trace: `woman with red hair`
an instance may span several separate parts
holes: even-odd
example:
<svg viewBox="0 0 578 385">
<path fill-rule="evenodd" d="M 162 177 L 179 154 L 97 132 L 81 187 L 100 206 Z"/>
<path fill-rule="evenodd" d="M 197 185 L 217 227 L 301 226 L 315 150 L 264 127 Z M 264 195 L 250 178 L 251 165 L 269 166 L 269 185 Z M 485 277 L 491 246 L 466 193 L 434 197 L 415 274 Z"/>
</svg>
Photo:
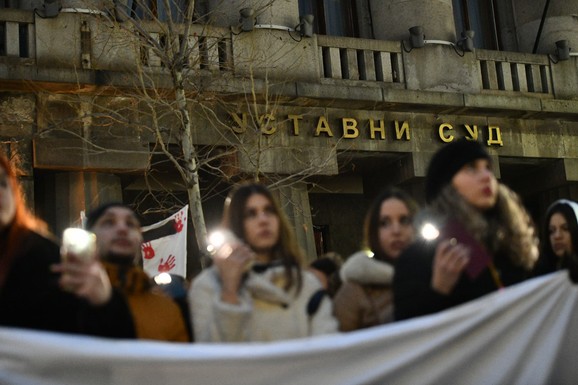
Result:
<svg viewBox="0 0 578 385">
<path fill-rule="evenodd" d="M 8 159 L 0 152 L 0 326 L 4 326 L 47 330 L 63 332 L 82 333 L 113 337 L 134 337 L 134 331 L 126 304 L 122 298 L 112 290 L 107 276 L 100 262 L 95 260 L 83 261 L 71 254 L 67 256 L 67 262 L 60 263 L 60 248 L 48 231 L 45 223 L 34 216 L 26 207 L 21 188 L 14 169 Z"/>
</svg>

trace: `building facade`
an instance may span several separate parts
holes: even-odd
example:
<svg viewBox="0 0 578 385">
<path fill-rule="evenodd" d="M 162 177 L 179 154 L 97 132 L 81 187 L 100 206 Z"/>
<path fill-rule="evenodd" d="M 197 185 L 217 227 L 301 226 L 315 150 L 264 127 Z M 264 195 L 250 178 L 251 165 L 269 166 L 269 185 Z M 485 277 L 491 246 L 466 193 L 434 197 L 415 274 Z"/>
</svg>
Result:
<svg viewBox="0 0 578 385">
<path fill-rule="evenodd" d="M 385 185 L 398 185 L 423 202 L 424 174 L 431 155 L 446 143 L 466 135 L 483 143 L 491 154 L 497 176 L 521 195 L 537 222 L 550 202 L 558 198 L 578 199 L 578 55 L 578 0 L 548 2 L 459 0 L 341 0 L 302 1 L 296 0 L 199 0 L 187 15 L 188 0 L 171 1 L 171 9 L 165 9 L 162 1 L 5 1 L 0 2 L 0 137 L 3 149 L 18 162 L 31 204 L 57 233 L 77 220 L 80 212 L 104 201 L 117 200 L 132 204 L 141 214 L 174 207 L 188 200 L 182 180 L 159 147 L 159 135 L 164 136 L 169 152 L 178 153 L 183 139 L 170 133 L 188 121 L 199 161 L 200 184 L 207 226 L 217 225 L 226 190 L 237 181 L 257 178 L 274 187 L 309 257 L 330 250 L 346 255 L 360 246 L 362 221 L 369 202 Z M 186 119 L 175 95 L 185 95 Z"/>
</svg>

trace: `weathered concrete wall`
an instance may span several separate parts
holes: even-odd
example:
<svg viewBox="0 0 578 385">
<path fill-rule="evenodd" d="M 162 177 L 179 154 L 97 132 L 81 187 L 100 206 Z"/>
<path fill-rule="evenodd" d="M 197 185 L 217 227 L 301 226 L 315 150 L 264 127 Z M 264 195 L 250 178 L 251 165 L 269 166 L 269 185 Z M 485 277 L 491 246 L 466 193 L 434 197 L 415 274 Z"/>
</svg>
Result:
<svg viewBox="0 0 578 385">
<path fill-rule="evenodd" d="M 34 130 L 36 111 L 36 97 L 32 94 L 22 94 L 0 93 L 0 136 L 4 138 L 24 138 L 29 137 L 33 134 Z"/>
<path fill-rule="evenodd" d="M 256 24 L 267 24 L 278 25 L 293 28 L 299 23 L 299 17 L 298 0 L 277 0 L 273 1 L 267 0 L 208 0 L 206 2 L 210 19 L 208 23 L 222 27 L 236 27 L 239 25 L 240 15 L 239 11 L 244 8 L 251 7 L 255 10 Z"/>
<path fill-rule="evenodd" d="M 91 36 L 91 44 L 89 51 L 91 62 L 90 68 L 98 70 L 133 71 L 137 70 L 140 58 L 137 34 L 131 26 L 127 23 L 120 25 L 115 25 L 105 20 L 83 15 L 81 19 Z"/>
<path fill-rule="evenodd" d="M 423 26 L 426 39 L 451 41 L 455 43 L 456 37 L 453 15 L 452 0 L 371 0 L 372 15 L 374 34 L 376 39 L 389 40 L 409 40 L 409 35 L 408 28 L 415 26 Z"/>
<path fill-rule="evenodd" d="M 570 46 L 578 50 L 578 0 L 568 0 L 561 2 L 550 2 L 537 51 L 537 53 L 553 53 L 555 49 L 555 42 L 564 39 L 569 40 Z M 535 42 L 544 9 L 543 5 L 524 0 L 513 0 L 514 5 L 517 25 L 517 34 L 519 42 L 519 49 L 523 52 L 532 52 Z"/>
<path fill-rule="evenodd" d="M 551 67 L 552 80 L 555 87 L 555 92 L 557 99 L 565 99 L 578 100 L 578 57 L 570 57 L 570 60 L 564 61 L 559 61 Z"/>
<path fill-rule="evenodd" d="M 82 19 L 77 14 L 67 13 L 63 13 L 55 18 L 46 18 L 36 17 L 35 21 L 36 31 L 36 50 L 37 66 L 45 68 L 82 68 L 81 57 L 81 41 L 80 30 Z"/>
<path fill-rule="evenodd" d="M 316 41 L 315 37 L 296 40 L 290 37 L 287 31 L 255 30 L 248 33 L 232 36 L 235 74 L 244 77 L 253 76 L 257 78 L 279 79 L 286 82 L 295 79 L 301 79 L 305 81 L 315 81 L 319 79 L 319 62 Z"/>
<path fill-rule="evenodd" d="M 474 93 L 479 93 L 482 87 L 479 68 L 479 63 L 474 54 L 475 53 L 467 52 L 458 54 L 453 47 L 444 45 L 428 45 L 422 48 L 410 50 L 412 51 L 404 55 L 404 64 L 407 88 L 414 90 Z M 439 70 L 443 67 L 443 71 Z"/>
</svg>

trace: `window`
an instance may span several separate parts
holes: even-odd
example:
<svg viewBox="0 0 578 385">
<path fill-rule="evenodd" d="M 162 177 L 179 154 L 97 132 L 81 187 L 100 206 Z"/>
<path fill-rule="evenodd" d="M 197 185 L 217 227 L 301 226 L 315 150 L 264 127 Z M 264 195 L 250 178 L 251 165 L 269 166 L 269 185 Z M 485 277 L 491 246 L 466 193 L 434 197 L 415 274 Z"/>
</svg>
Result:
<svg viewBox="0 0 578 385">
<path fill-rule="evenodd" d="M 157 19 L 160 21 L 167 21 L 170 16 L 174 22 L 182 22 L 188 1 L 186 0 L 170 0 L 169 8 L 165 7 L 165 0 L 128 0 L 126 7 L 131 17 L 138 19 L 150 20 Z"/>
<path fill-rule="evenodd" d="M 6 23 L 4 22 L 0 22 L 0 56 L 5 56 L 6 54 Z"/>
<path fill-rule="evenodd" d="M 18 1 L 12 0 L 0 0 L 0 8 L 19 8 L 19 6 Z"/>
<path fill-rule="evenodd" d="M 310 14 L 314 15 L 314 32 L 318 34 L 338 36 L 359 37 L 358 19 L 357 14 L 357 3 L 361 0 L 299 0 L 299 5 L 300 15 Z"/>
<path fill-rule="evenodd" d="M 496 12 L 496 0 L 453 0 L 453 6 L 456 29 L 456 34 L 459 38 L 464 30 L 475 30 L 474 43 L 475 47 L 479 48 L 488 49 L 499 50 L 502 45 L 499 39 L 498 26 L 499 24 Z"/>
<path fill-rule="evenodd" d="M 29 25 L 25 23 L 20 23 L 19 26 L 19 49 L 20 57 L 24 58 L 28 58 L 29 56 L 29 49 L 28 45 L 29 37 L 28 29 Z"/>
</svg>

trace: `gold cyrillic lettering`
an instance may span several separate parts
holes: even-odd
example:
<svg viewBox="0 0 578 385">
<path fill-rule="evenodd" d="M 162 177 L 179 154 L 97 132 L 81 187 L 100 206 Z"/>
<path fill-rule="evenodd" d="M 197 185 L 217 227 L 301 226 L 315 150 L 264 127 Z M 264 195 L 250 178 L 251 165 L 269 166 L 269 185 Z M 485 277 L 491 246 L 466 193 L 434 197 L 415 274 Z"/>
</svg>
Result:
<svg viewBox="0 0 578 385">
<path fill-rule="evenodd" d="M 453 130 L 453 126 L 451 124 L 447 123 L 443 123 L 439 125 L 438 133 L 440 138 L 443 142 L 448 143 L 454 140 L 454 136 L 450 134 L 451 135 L 445 136 L 444 133 L 444 129 Z"/>
<path fill-rule="evenodd" d="M 379 124 L 378 128 L 377 126 L 376 128 L 375 123 L 373 119 L 369 119 L 370 133 L 370 135 L 371 139 L 375 139 L 375 136 L 376 132 L 380 132 L 380 137 L 383 141 L 384 140 L 386 136 L 385 131 L 385 125 L 383 120 L 378 120 Z"/>
<path fill-rule="evenodd" d="M 326 133 L 328 137 L 333 137 L 333 134 L 330 127 L 328 122 L 325 116 L 321 116 L 318 121 L 315 133 L 315 137 L 320 136 L 321 132 L 325 132 Z"/>
<path fill-rule="evenodd" d="M 397 140 L 401 140 L 405 132 L 405 140 L 408 141 L 410 140 L 410 129 L 409 124 L 407 121 L 403 121 L 403 122 L 400 128 L 399 123 L 396 119 L 395 124 L 396 134 L 396 138 Z"/>
<path fill-rule="evenodd" d="M 266 135 L 270 135 L 276 132 L 276 126 L 271 126 L 270 123 L 274 121 L 275 121 L 275 117 L 271 114 L 263 114 L 265 115 L 260 115 L 258 119 L 260 127 L 261 132 Z"/>
<path fill-rule="evenodd" d="M 300 115 L 289 114 L 288 117 L 292 122 L 293 126 L 293 135 L 295 136 L 299 136 L 299 120 L 302 120 L 304 116 Z"/>
<path fill-rule="evenodd" d="M 241 134 L 245 132 L 247 128 L 248 125 L 247 120 L 247 114 L 245 113 L 241 113 L 242 118 L 236 113 L 230 113 L 231 118 L 232 118 L 237 125 L 237 126 L 233 125 L 231 128 L 235 133 Z"/>
<path fill-rule="evenodd" d="M 466 136 L 466 139 L 473 141 L 477 141 L 478 137 L 478 129 L 477 125 L 473 125 L 473 128 L 469 125 L 466 124 L 465 127 L 469 134 L 469 136 Z"/>
<path fill-rule="evenodd" d="M 501 131 L 499 126 L 488 126 L 488 137 L 487 144 L 488 146 L 495 145 L 503 146 L 503 142 L 501 136 Z M 494 138 L 494 134 L 492 133 L 495 133 L 495 140 Z"/>
<path fill-rule="evenodd" d="M 355 119 L 349 118 L 342 118 L 343 138 L 350 139 L 357 138 L 359 135 L 359 131 L 357 127 L 357 122 Z"/>
</svg>

